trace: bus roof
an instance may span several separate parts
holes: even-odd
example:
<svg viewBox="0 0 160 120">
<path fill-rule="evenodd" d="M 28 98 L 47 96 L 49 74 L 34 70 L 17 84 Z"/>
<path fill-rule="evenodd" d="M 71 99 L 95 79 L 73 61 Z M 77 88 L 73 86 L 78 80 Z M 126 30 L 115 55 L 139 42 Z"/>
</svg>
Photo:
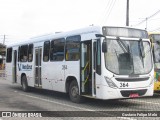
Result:
<svg viewBox="0 0 160 120">
<path fill-rule="evenodd" d="M 18 46 L 21 45 L 33 43 L 47 41 L 45 40 L 50 40 L 60 38 L 64 38 L 70 36 L 72 36 L 80 34 L 91 33 L 95 33 L 102 34 L 102 29 L 103 27 L 110 28 L 114 28 L 112 27 L 117 28 L 115 27 L 119 28 L 123 28 L 132 29 L 141 30 L 143 29 L 139 29 L 130 27 L 126 26 L 128 27 L 113 26 L 90 26 L 85 28 L 79 29 L 78 29 L 66 32 L 61 32 L 55 33 L 44 35 L 39 36 L 31 38 L 25 41 L 15 43 L 7 46 L 8 47 Z"/>
<path fill-rule="evenodd" d="M 64 38 L 68 36 L 72 36 L 80 34 L 91 33 L 95 33 L 93 32 L 98 33 L 100 33 L 102 31 L 100 26 L 90 26 L 85 28 L 79 29 L 78 29 L 66 32 L 61 32 L 55 33 L 44 35 L 39 36 L 31 38 L 22 42 L 15 43 L 7 46 L 8 47 L 10 47 L 20 45 L 34 43 L 43 41 L 55 39 L 60 38 Z"/>
</svg>

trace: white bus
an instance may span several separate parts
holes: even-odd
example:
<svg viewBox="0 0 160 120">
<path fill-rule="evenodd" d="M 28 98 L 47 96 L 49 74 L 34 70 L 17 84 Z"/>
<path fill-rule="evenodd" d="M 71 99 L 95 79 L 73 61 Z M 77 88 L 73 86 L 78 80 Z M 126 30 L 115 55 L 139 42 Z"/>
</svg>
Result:
<svg viewBox="0 0 160 120">
<path fill-rule="evenodd" d="M 154 85 L 154 91 L 160 91 L 160 33 L 156 32 L 151 32 L 153 33 L 149 33 L 149 37 L 152 44 L 152 49 L 154 64 L 154 76 L 155 80 Z"/>
<path fill-rule="evenodd" d="M 10 79 L 12 83 L 17 83 L 22 85 L 22 89 L 26 91 L 31 87 L 36 87 L 36 88 L 52 90 L 62 92 L 69 93 L 71 101 L 76 102 L 80 102 L 84 96 L 99 99 L 110 99 L 129 98 L 145 96 L 153 96 L 154 75 L 154 71 L 151 47 L 150 41 L 148 38 L 148 33 L 144 30 L 137 29 L 125 27 L 90 26 L 86 28 L 72 31 L 54 34 L 33 38 L 25 42 L 15 44 L 7 47 L 6 70 L 6 76 L 9 81 Z"/>
</svg>

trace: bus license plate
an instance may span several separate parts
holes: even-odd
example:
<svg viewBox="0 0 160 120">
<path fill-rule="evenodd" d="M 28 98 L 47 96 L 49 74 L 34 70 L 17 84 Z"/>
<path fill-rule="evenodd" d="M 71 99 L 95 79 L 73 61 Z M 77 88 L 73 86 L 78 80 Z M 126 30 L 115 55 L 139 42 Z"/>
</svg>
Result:
<svg viewBox="0 0 160 120">
<path fill-rule="evenodd" d="M 134 98 L 139 97 L 139 94 L 137 93 L 133 93 L 129 95 L 130 98 Z"/>
</svg>

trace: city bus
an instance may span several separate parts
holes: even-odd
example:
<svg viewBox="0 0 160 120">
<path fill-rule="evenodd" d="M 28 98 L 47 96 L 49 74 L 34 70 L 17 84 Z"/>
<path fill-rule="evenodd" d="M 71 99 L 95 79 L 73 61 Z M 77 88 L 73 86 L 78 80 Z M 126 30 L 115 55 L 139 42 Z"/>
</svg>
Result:
<svg viewBox="0 0 160 120">
<path fill-rule="evenodd" d="M 154 61 L 154 70 L 155 68 L 154 75 L 155 79 L 154 86 L 154 91 L 159 91 L 160 89 L 160 33 L 156 32 L 151 32 L 153 33 L 149 33 L 149 37 L 152 44 L 153 59 Z"/>
<path fill-rule="evenodd" d="M 88 27 L 71 31 L 52 34 L 40 36 L 32 38 L 27 41 L 16 43 L 12 45 L 7 46 L 6 69 L 6 79 L 11 81 L 12 83 L 16 83 L 21 85 L 23 91 L 28 91 L 32 87 L 50 90 L 67 93 L 73 102 L 78 103 L 82 101 L 86 97 L 106 100 L 110 99 L 131 98 L 135 98 L 145 96 L 153 96 L 154 74 L 154 70 L 152 54 L 151 45 L 148 34 L 145 30 L 127 27 L 103 26 L 90 26 Z"/>
</svg>

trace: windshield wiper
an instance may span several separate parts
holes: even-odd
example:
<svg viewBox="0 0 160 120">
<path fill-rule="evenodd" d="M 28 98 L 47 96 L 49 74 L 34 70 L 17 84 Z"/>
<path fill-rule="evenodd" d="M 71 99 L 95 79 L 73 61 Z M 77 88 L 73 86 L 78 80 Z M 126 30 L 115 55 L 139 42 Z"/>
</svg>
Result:
<svg viewBox="0 0 160 120">
<path fill-rule="evenodd" d="M 117 42 L 122 49 L 124 53 L 129 53 L 129 49 L 128 48 L 124 43 L 118 36 L 117 38 Z"/>
<path fill-rule="evenodd" d="M 128 52 L 129 50 L 128 54 L 129 52 L 130 63 L 132 63 L 133 68 L 133 72 L 129 75 L 131 75 L 135 73 L 134 70 L 134 66 L 133 57 L 129 44 L 128 46 Z"/>
<path fill-rule="evenodd" d="M 141 59 L 143 66 L 144 69 L 144 59 L 145 55 L 143 43 L 142 39 L 140 39 L 139 44 L 140 51 L 141 55 Z"/>
<path fill-rule="evenodd" d="M 117 40 L 117 42 L 122 49 L 124 53 L 122 53 L 126 56 L 123 56 L 127 58 L 125 59 L 128 59 L 130 69 L 132 65 L 133 67 L 133 72 L 129 74 L 134 74 L 134 69 L 133 58 L 132 53 L 130 47 L 130 45 L 124 42 L 118 37 Z"/>
</svg>

